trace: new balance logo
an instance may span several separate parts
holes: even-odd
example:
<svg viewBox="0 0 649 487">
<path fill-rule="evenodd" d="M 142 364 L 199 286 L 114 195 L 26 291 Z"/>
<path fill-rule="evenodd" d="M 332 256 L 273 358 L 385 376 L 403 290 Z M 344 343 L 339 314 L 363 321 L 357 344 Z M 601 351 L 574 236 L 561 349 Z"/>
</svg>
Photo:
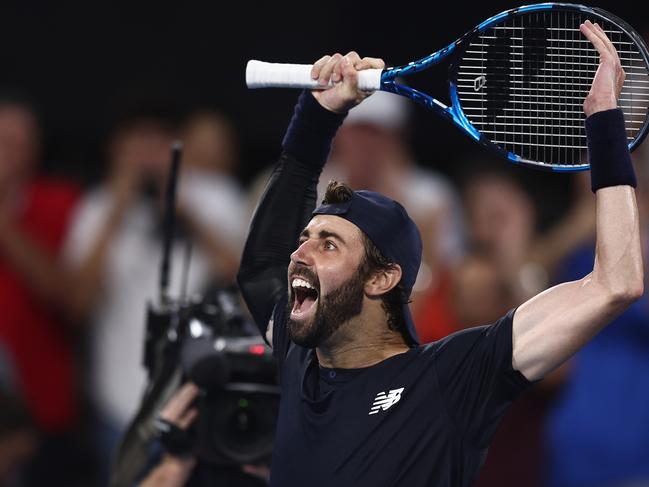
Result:
<svg viewBox="0 0 649 487">
<path fill-rule="evenodd" d="M 389 393 L 382 392 L 378 393 L 370 410 L 369 415 L 376 414 L 382 410 L 384 411 L 391 407 L 395 404 L 401 399 L 401 395 L 404 390 L 403 386 L 402 388 L 391 390 L 390 389 Z"/>
</svg>

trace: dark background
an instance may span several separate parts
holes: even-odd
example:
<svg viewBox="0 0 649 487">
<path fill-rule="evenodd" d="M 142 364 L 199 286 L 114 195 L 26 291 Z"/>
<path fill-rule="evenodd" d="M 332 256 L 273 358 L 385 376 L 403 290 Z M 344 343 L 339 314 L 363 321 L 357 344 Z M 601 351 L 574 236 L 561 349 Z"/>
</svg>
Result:
<svg viewBox="0 0 649 487">
<path fill-rule="evenodd" d="M 136 99 L 168 99 L 181 111 L 201 104 L 221 109 L 231 116 L 240 132 L 243 162 L 238 174 L 245 183 L 277 156 L 283 131 L 289 118 L 296 92 L 288 90 L 247 90 L 244 79 L 246 60 L 253 58 L 267 61 L 310 63 L 323 54 L 355 49 L 362 55 L 382 57 L 391 65 L 403 64 L 441 48 L 488 17 L 523 2 L 391 2 L 378 9 L 365 2 L 217 2 L 67 2 L 29 1 L 5 3 L 0 6 L 0 87 L 18 89 L 32 97 L 40 111 L 45 135 L 45 167 L 50 171 L 73 175 L 86 182 L 95 180 L 101 172 L 102 146 L 107 130 L 123 108 Z M 416 106 L 412 134 L 413 145 L 420 162 L 456 176 L 466 150 L 475 151 L 472 142 L 446 122 Z M 599 2 L 590 5 L 602 7 L 630 22 L 638 31 L 648 31 L 649 17 L 641 2 L 627 0 Z M 434 72 L 426 90 L 446 102 L 445 66 Z M 544 181 L 549 177 L 534 171 L 534 177 Z M 565 176 L 553 176 L 552 186 Z"/>
</svg>

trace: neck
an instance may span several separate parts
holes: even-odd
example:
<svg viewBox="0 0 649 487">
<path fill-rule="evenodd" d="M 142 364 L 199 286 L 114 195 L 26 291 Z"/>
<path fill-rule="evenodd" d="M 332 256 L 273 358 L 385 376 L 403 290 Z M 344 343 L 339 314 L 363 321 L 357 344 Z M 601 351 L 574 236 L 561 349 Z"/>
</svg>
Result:
<svg viewBox="0 0 649 487">
<path fill-rule="evenodd" d="M 403 337 L 400 333 L 389 328 L 386 315 L 381 310 L 381 313 L 364 313 L 342 325 L 338 331 L 324 344 L 316 348 L 316 352 L 319 363 L 324 367 L 345 369 L 369 367 L 398 354 L 404 353 L 409 349 Z"/>
</svg>

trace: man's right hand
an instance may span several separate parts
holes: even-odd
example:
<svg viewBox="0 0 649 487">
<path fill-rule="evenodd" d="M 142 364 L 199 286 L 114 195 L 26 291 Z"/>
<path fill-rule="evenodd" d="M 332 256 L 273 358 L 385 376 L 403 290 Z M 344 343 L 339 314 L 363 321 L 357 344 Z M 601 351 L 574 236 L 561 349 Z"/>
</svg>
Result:
<svg viewBox="0 0 649 487">
<path fill-rule="evenodd" d="M 188 381 L 176 392 L 159 413 L 160 418 L 173 424 L 182 429 L 187 429 L 198 415 L 198 410 L 191 405 L 200 392 L 199 387 Z"/>
<path fill-rule="evenodd" d="M 185 485 L 198 461 L 194 455 L 179 455 L 166 452 L 161 461 L 137 487 L 181 487 Z M 187 429 L 195 419 L 198 413 L 197 409 L 191 405 L 199 393 L 199 389 L 195 384 L 188 382 L 181 387 L 171 398 L 159 413 L 159 418 L 183 430 Z"/>
<path fill-rule="evenodd" d="M 321 90 L 313 90 L 313 95 L 324 108 L 336 113 L 345 113 L 372 93 L 363 91 L 358 88 L 358 71 L 371 68 L 384 69 L 386 65 L 382 59 L 366 57 L 361 59 L 354 50 L 343 56 L 338 53 L 331 56 L 324 56 L 313 65 L 311 75 L 314 80 L 318 80 L 319 85 L 327 86 L 331 80 L 336 85 L 332 88 Z"/>
</svg>

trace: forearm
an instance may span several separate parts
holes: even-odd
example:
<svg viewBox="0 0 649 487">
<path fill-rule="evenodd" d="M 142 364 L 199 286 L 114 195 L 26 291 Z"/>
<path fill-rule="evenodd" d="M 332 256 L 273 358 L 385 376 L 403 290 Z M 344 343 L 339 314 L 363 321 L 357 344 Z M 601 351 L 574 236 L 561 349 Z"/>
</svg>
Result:
<svg viewBox="0 0 649 487">
<path fill-rule="evenodd" d="M 613 306 L 622 305 L 628 305 L 628 301 L 641 296 L 643 289 L 643 274 L 642 255 L 639 231 L 639 218 L 634 188 L 628 186 L 615 186 L 601 189 L 597 191 L 597 235 L 596 254 L 592 276 L 595 281 L 604 288 L 611 298 Z"/>
<path fill-rule="evenodd" d="M 593 271 L 593 278 L 612 298 L 614 302 L 642 294 L 643 276 L 642 256 L 640 244 L 639 219 L 635 193 L 635 177 L 626 144 L 626 134 L 623 117 L 619 110 L 609 110 L 593 114 L 588 118 L 586 125 L 589 149 L 589 158 L 592 169 L 592 185 L 596 195 L 596 224 L 597 228 L 596 255 Z"/>
<path fill-rule="evenodd" d="M 139 487 L 180 487 L 185 485 L 191 474 L 196 463 L 196 460 L 192 458 L 188 459 L 177 458 L 170 455 L 166 455 L 161 462 L 139 485 Z"/>
<path fill-rule="evenodd" d="M 325 110 L 307 93 L 303 92 L 284 140 L 284 152 L 276 165 L 253 217 L 246 243 L 237 280 L 247 304 L 260 330 L 264 332 L 274 305 L 281 292 L 286 289 L 286 271 L 291 253 L 295 248 L 299 234 L 309 220 L 316 204 L 318 179 L 328 155 L 332 138 L 344 117 Z"/>
<path fill-rule="evenodd" d="M 89 249 L 79 262 L 70 270 L 71 278 L 70 287 L 65 304 L 67 313 L 70 320 L 78 323 L 83 321 L 93 310 L 101 296 L 103 283 L 105 279 L 106 263 L 113 242 L 123 220 L 125 209 L 120 205 L 115 203 Z"/>
</svg>

